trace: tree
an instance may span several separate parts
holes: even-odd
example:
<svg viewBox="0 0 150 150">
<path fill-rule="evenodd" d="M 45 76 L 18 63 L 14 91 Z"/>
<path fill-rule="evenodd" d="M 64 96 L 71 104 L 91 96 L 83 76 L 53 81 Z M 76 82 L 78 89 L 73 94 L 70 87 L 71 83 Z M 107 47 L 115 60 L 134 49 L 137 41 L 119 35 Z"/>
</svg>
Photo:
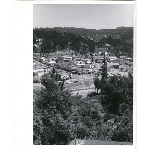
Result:
<svg viewBox="0 0 150 150">
<path fill-rule="evenodd" d="M 106 107 L 107 105 L 108 112 L 117 114 L 121 114 L 119 112 L 119 108 L 120 104 L 126 103 L 125 104 L 130 106 L 132 111 L 133 101 L 133 80 L 132 78 L 117 76 L 111 76 L 113 77 L 109 77 L 107 81 L 106 80 L 105 85 L 103 89 L 105 94 L 105 98 L 102 102 Z"/>
<path fill-rule="evenodd" d="M 67 91 L 61 91 L 60 89 L 55 82 L 56 81 L 52 78 L 47 77 L 49 76 L 43 76 L 41 80 L 42 85 L 43 83 L 44 88 L 43 88 L 39 91 L 38 92 L 34 91 L 34 112 L 33 110 L 34 116 L 34 123 L 33 127 L 34 133 L 34 144 L 39 144 L 39 143 L 43 145 L 54 144 L 68 144 L 70 135 L 70 133 L 68 129 L 68 125 L 67 118 L 70 114 L 70 93 Z"/>
<path fill-rule="evenodd" d="M 95 91 L 96 89 L 97 91 L 98 94 L 98 91 L 101 87 L 101 82 L 97 76 L 96 78 L 94 78 Z"/>
<path fill-rule="evenodd" d="M 102 99 L 101 100 L 101 104 L 102 104 L 104 109 L 107 114 L 106 113 L 107 119 L 105 120 L 111 119 L 115 119 L 115 120 L 109 134 L 109 138 L 112 140 L 116 141 L 120 141 L 133 142 L 133 78 L 132 76 L 126 77 L 122 76 L 124 77 L 113 75 L 115 76 L 110 77 L 109 76 L 105 82 L 105 86 L 103 88 L 104 94 Z"/>
<path fill-rule="evenodd" d="M 33 38 L 33 44 L 36 44 L 36 39 L 34 35 Z"/>
<path fill-rule="evenodd" d="M 102 75 L 101 80 L 101 93 L 102 95 L 106 93 L 105 92 L 104 89 L 107 78 L 107 61 L 105 57 L 105 51 L 104 53 L 104 57 L 102 69 L 102 73 L 101 77 Z"/>
</svg>

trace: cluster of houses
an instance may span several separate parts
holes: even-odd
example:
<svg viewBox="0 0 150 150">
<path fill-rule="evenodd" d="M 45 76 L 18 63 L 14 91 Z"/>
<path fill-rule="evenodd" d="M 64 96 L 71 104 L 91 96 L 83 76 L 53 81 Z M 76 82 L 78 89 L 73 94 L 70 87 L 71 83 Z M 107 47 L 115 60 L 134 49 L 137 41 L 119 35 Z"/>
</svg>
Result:
<svg viewBox="0 0 150 150">
<path fill-rule="evenodd" d="M 52 66 L 51 67 L 55 66 L 56 69 L 59 69 L 69 73 L 76 74 L 95 74 L 93 75 L 101 74 L 103 64 L 104 56 L 102 52 L 101 51 L 93 53 L 91 57 L 89 54 L 89 56 L 85 58 L 85 56 L 81 55 L 75 55 L 75 52 L 71 50 L 67 50 L 69 51 L 58 51 L 53 53 L 45 54 L 41 54 L 40 58 L 39 56 L 39 61 L 44 64 L 48 67 Z M 105 51 L 105 58 L 107 61 L 107 71 L 109 76 L 116 74 L 127 76 L 130 71 L 131 75 L 133 72 L 133 59 L 126 56 L 120 56 L 120 58 L 118 58 L 115 56 L 110 55 L 111 53 Z"/>
<path fill-rule="evenodd" d="M 121 56 L 118 58 L 112 53 L 112 49 L 114 49 L 110 44 L 106 44 L 102 47 L 97 46 L 99 45 L 95 45 L 95 50 L 93 53 L 87 52 L 86 55 L 79 51 L 79 53 L 76 52 L 70 49 L 69 45 L 67 49 L 62 51 L 57 49 L 56 52 L 52 52 L 47 54 L 43 53 L 40 53 L 39 56 L 33 56 L 34 58 L 34 60 L 36 60 L 45 65 L 49 68 L 55 66 L 55 67 L 57 70 L 59 69 L 69 73 L 76 74 L 101 74 L 103 64 L 104 56 L 107 62 L 107 71 L 109 76 L 113 75 L 114 74 L 125 75 L 126 77 L 130 71 L 131 75 L 133 72 L 133 59 L 126 56 Z M 41 45 L 43 40 L 36 37 L 36 43 L 38 43 L 39 44 L 34 44 L 35 47 L 37 47 Z M 80 50 L 83 51 L 85 45 L 83 43 Z M 120 38 L 120 37 L 116 35 L 114 38 Z M 104 55 L 105 52 L 105 57 Z"/>
</svg>

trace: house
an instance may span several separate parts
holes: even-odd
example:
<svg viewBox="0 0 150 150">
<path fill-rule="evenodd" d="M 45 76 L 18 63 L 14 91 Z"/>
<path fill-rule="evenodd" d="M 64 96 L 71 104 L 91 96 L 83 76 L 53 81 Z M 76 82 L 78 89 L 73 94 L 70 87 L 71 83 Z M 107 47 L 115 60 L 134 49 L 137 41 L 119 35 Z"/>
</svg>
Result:
<svg viewBox="0 0 150 150">
<path fill-rule="evenodd" d="M 116 60 L 118 58 L 115 56 L 108 56 L 107 59 L 111 61 Z"/>
<path fill-rule="evenodd" d="M 115 69 L 119 68 L 119 63 L 114 63 L 113 66 Z"/>
<path fill-rule="evenodd" d="M 128 62 L 129 67 L 133 67 L 133 62 Z"/>
<path fill-rule="evenodd" d="M 126 58 L 126 62 L 132 62 L 132 58 Z"/>
<path fill-rule="evenodd" d="M 127 66 L 125 65 L 119 65 L 120 72 L 121 71 L 126 72 L 127 70 Z"/>
<path fill-rule="evenodd" d="M 109 69 L 113 68 L 113 63 L 107 63 L 107 69 Z"/>
<path fill-rule="evenodd" d="M 84 68 L 90 68 L 88 69 L 93 68 L 94 68 L 94 65 L 90 64 L 86 64 L 85 63 Z"/>
<path fill-rule="evenodd" d="M 80 61 L 81 58 L 78 56 L 74 56 L 73 55 L 72 60 L 76 61 Z"/>
<path fill-rule="evenodd" d="M 70 57 L 66 56 L 65 58 L 64 56 L 64 61 L 68 61 L 72 60 L 72 57 Z"/>
<path fill-rule="evenodd" d="M 48 62 L 48 61 L 45 57 L 41 57 L 41 61 L 44 63 Z"/>
<path fill-rule="evenodd" d="M 63 56 L 61 56 L 60 59 L 64 61 L 68 61 L 72 60 L 72 57 L 71 57 L 67 55 Z"/>
<path fill-rule="evenodd" d="M 54 61 L 50 61 L 46 63 L 49 64 L 47 65 L 53 66 L 57 63 Z"/>
<path fill-rule="evenodd" d="M 84 67 L 85 63 L 81 61 L 77 61 L 76 64 L 76 66 L 80 67 Z"/>
<path fill-rule="evenodd" d="M 127 56 L 120 56 L 120 59 L 126 60 Z"/>
<path fill-rule="evenodd" d="M 107 68 L 110 69 L 118 69 L 119 67 L 119 63 L 107 63 Z"/>
<path fill-rule="evenodd" d="M 93 62 L 89 59 L 86 59 L 85 63 L 87 64 L 91 64 Z"/>
<path fill-rule="evenodd" d="M 37 45 L 38 44 L 42 44 L 42 39 L 41 39 L 37 37 L 35 37 Z"/>
<path fill-rule="evenodd" d="M 112 45 L 108 44 L 103 45 L 106 47 L 110 47 Z"/>
<path fill-rule="evenodd" d="M 104 59 L 104 55 L 100 56 L 90 56 L 90 59 L 95 62 L 97 60 L 103 61 L 102 60 Z"/>
</svg>

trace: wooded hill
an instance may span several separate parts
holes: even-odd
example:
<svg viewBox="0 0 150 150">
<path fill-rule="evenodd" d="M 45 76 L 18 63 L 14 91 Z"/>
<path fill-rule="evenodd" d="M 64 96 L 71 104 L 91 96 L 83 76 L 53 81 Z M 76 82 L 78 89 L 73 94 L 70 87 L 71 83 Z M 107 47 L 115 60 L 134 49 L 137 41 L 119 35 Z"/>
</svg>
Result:
<svg viewBox="0 0 150 150">
<path fill-rule="evenodd" d="M 93 37 L 95 37 L 97 34 L 97 37 L 104 35 L 109 35 L 107 34 L 116 35 L 120 35 L 123 40 L 126 40 L 133 39 L 133 27 L 119 27 L 115 29 L 99 29 L 101 30 L 91 29 L 80 28 L 70 27 L 71 28 L 67 27 L 63 27 L 65 28 L 59 27 L 55 27 L 53 28 L 36 28 L 33 30 L 37 30 L 42 31 L 42 30 L 47 32 L 51 31 L 55 31 L 59 33 L 63 33 L 62 34 L 66 32 L 67 33 L 74 33 L 72 34 L 88 37 L 88 36 Z"/>
<path fill-rule="evenodd" d="M 123 27 L 115 29 L 109 29 L 97 30 L 93 29 L 73 28 L 60 28 L 56 27 L 58 28 L 37 28 L 33 29 L 33 44 L 36 44 L 36 38 L 38 38 L 42 39 L 42 44 L 41 42 L 40 50 L 42 53 L 46 53 L 53 52 L 57 50 L 63 50 L 67 48 L 68 46 L 73 50 L 79 52 L 82 46 L 82 51 L 83 53 L 87 53 L 87 51 L 92 52 L 96 51 L 95 50 L 95 46 L 100 47 L 104 47 L 106 43 L 107 44 L 110 44 L 113 48 L 114 46 L 114 53 L 119 55 L 119 54 L 128 56 L 133 57 L 133 28 L 129 28 Z M 33 48 L 34 52 L 38 51 L 38 49 L 34 46 Z"/>
</svg>

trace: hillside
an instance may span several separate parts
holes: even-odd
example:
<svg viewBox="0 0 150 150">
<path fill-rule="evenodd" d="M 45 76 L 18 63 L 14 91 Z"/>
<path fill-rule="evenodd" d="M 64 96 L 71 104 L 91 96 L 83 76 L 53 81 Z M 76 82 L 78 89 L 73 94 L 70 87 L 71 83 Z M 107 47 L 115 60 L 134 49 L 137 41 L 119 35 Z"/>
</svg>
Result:
<svg viewBox="0 0 150 150">
<path fill-rule="evenodd" d="M 60 28 L 57 27 L 53 28 L 37 28 L 33 29 L 33 44 L 38 44 L 38 48 L 34 46 L 33 48 L 35 53 L 40 51 L 43 53 L 55 52 L 54 51 L 67 49 L 68 47 L 72 50 L 76 52 L 80 52 L 83 54 L 87 54 L 87 52 L 94 52 L 96 48 L 101 48 L 105 47 L 105 44 L 110 44 L 112 47 L 108 50 L 111 50 L 112 53 L 117 56 L 121 55 L 125 55 L 129 57 L 133 57 L 133 28 L 131 27 L 120 27 L 116 29 L 109 29 L 97 30 L 93 29 L 75 28 L 70 27 L 72 28 L 65 27 L 67 28 L 58 27 Z M 38 39 L 43 39 L 39 43 Z M 38 42 L 35 41 L 37 40 Z"/>
<path fill-rule="evenodd" d="M 108 35 L 110 34 L 115 35 L 119 35 L 123 38 L 125 39 L 123 40 L 128 40 L 133 38 L 133 27 L 119 27 L 115 29 L 99 29 L 101 30 L 91 29 L 80 28 L 70 27 L 63 27 L 65 28 L 59 27 L 56 27 L 52 28 L 36 28 L 33 30 L 43 30 L 47 32 L 54 30 L 59 33 L 62 33 L 63 35 L 64 32 L 71 33 L 82 36 L 84 36 L 88 37 L 88 36 L 97 38 L 99 41 L 103 35 Z"/>
</svg>

